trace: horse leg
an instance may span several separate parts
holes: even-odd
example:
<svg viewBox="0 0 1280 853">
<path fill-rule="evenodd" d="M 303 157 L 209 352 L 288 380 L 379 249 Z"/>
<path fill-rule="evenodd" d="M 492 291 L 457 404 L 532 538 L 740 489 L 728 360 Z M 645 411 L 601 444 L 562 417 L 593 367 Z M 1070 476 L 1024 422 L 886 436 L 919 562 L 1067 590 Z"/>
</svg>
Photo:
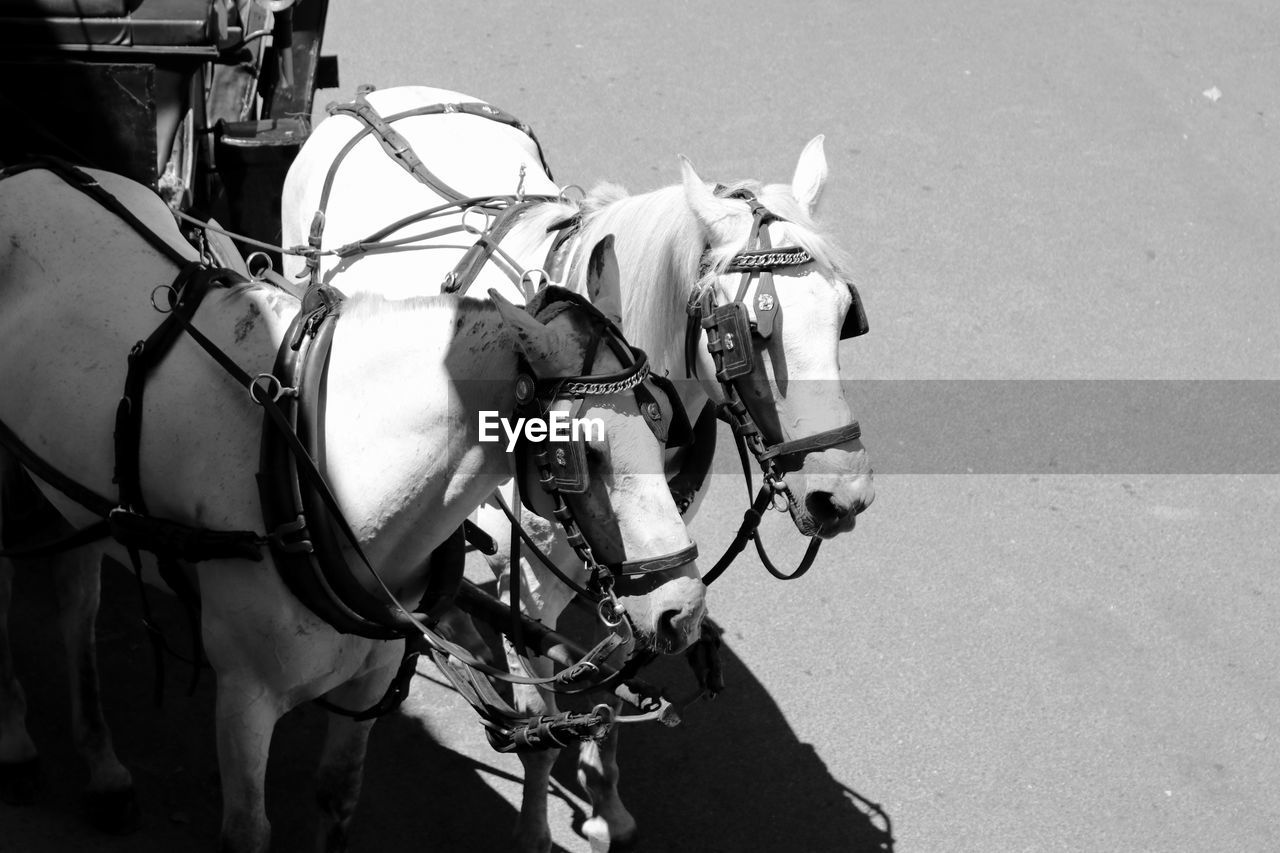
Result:
<svg viewBox="0 0 1280 853">
<path fill-rule="evenodd" d="M 38 782 L 38 757 L 36 747 L 25 727 L 26 703 L 25 695 L 14 671 L 8 632 L 8 611 L 12 595 L 13 563 L 7 559 L 0 558 L 0 800 L 12 805 L 29 804 L 34 801 Z"/>
<path fill-rule="evenodd" d="M 283 701 L 264 683 L 243 672 L 220 673 L 218 679 L 216 708 L 217 750 L 222 789 L 223 808 L 220 853 L 267 853 L 270 843 L 270 828 L 265 809 L 265 777 L 270 744 L 275 725 L 286 709 Z"/>
<path fill-rule="evenodd" d="M 67 654 L 72 716 L 72 730 L 77 749 L 88 766 L 89 780 L 86 790 L 86 803 L 89 820 L 98 828 L 115 833 L 127 833 L 137 829 L 140 817 L 131 775 L 118 759 L 102 709 L 94 632 L 100 601 L 101 578 L 97 554 L 82 549 L 58 557 L 53 568 L 59 611 L 59 624 Z"/>
<path fill-rule="evenodd" d="M 368 739 L 375 720 L 357 722 L 346 716 L 331 714 L 328 721 L 326 736 L 318 771 L 316 796 L 321 818 L 315 848 L 326 853 L 344 853 L 348 848 L 349 828 L 360 794 Z M 337 706 L 355 711 L 362 711 L 378 701 L 396 672 L 396 662 L 393 658 L 386 665 L 359 676 L 329 692 L 325 698 Z"/>
<path fill-rule="evenodd" d="M 616 758 L 621 728 L 614 726 L 600 741 L 585 741 L 580 744 L 577 776 L 592 805 L 592 816 L 583 824 L 583 832 L 590 843 L 593 853 L 616 853 L 633 848 L 638 838 L 637 822 L 623 804 L 618 793 L 619 770 Z M 616 711 L 620 703 L 615 699 L 610 702 Z"/>
<path fill-rule="evenodd" d="M 559 749 L 554 748 L 533 752 L 520 752 L 518 756 L 524 769 L 521 807 L 515 835 L 516 849 L 519 853 L 550 853 L 552 842 L 547 813 L 551 771 L 560 753 Z M 513 696 L 516 709 L 525 714 L 556 714 L 557 710 L 553 695 L 530 685 L 513 685 Z M 547 676 L 551 674 L 552 668 L 549 663 L 541 660 L 527 662 L 518 656 L 509 642 L 505 642 L 509 671 L 517 675 Z"/>
<path fill-rule="evenodd" d="M 10 559 L 0 557 L 0 801 L 12 804 L 28 804 L 34 801 L 38 783 L 38 755 L 36 747 L 25 726 L 26 697 L 14 670 L 9 635 L 8 619 L 15 565 Z M 0 549 L 20 544 L 18 536 L 12 535 L 11 530 L 22 528 L 24 524 L 12 524 L 21 507 L 29 502 L 30 488 L 23 488 L 19 480 L 17 462 L 6 452 L 0 449 Z"/>
<path fill-rule="evenodd" d="M 498 596 L 505 600 L 510 588 L 511 570 L 520 571 L 523 581 L 522 603 L 530 615 L 553 629 L 562 612 L 575 595 L 571 590 L 522 557 L 513 568 L 510 548 L 510 524 L 500 510 L 486 505 L 475 516 L 482 528 L 494 536 L 498 548 L 497 553 L 486 558 L 498 581 Z M 551 771 L 560 753 L 559 748 L 518 754 L 524 770 L 522 799 L 515 837 L 516 849 L 522 853 L 547 853 L 552 843 L 547 813 Z M 562 538 L 557 538 L 552 523 L 538 517 L 526 517 L 526 529 L 541 549 L 561 566 L 573 566 L 578 559 Z M 515 709 L 526 714 L 557 714 L 554 694 L 529 685 L 513 685 Z M 546 677 L 552 674 L 554 667 L 550 661 L 539 658 L 526 662 L 517 655 L 509 642 L 504 641 L 509 672 Z"/>
</svg>

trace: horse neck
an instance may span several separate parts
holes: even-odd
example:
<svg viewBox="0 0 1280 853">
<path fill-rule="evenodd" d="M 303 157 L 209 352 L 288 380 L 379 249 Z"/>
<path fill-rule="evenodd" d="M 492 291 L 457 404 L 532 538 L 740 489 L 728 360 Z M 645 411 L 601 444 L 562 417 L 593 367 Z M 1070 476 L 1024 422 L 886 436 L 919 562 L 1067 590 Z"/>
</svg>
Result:
<svg viewBox="0 0 1280 853">
<path fill-rule="evenodd" d="M 336 326 L 326 388 L 325 421 L 325 470 L 346 515 L 376 565 L 386 568 L 388 582 L 400 586 L 415 580 L 409 575 L 509 473 L 503 443 L 479 443 L 477 421 L 480 410 L 512 412 L 516 357 L 500 335 L 501 321 L 493 306 L 445 296 L 397 302 L 359 295 L 349 302 Z"/>
<path fill-rule="evenodd" d="M 614 234 L 622 295 L 622 325 L 628 341 L 646 351 L 655 372 L 678 380 L 685 377 L 684 346 L 687 319 L 686 304 L 698 281 L 702 254 L 705 247 L 701 229 L 687 204 L 683 187 L 676 185 L 640 195 L 621 197 L 596 209 L 585 218 L 569 276 L 570 288 L 587 294 L 587 259 L 593 246 L 607 234 Z M 692 411 L 699 411 L 708 397 L 698 383 L 680 383 L 681 398 Z"/>
</svg>

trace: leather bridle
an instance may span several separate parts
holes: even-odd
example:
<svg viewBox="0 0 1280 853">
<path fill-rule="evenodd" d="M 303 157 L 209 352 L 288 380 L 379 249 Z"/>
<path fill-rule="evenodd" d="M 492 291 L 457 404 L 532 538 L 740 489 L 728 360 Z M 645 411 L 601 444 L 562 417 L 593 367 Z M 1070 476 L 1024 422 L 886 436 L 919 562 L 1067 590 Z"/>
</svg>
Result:
<svg viewBox="0 0 1280 853">
<path fill-rule="evenodd" d="M 514 126 L 538 143 L 530 127 L 489 105 L 432 105 L 382 118 L 365 99 L 369 87 L 361 87 L 355 104 L 331 105 L 330 113 L 346 113 L 362 125 L 329 168 L 307 247 L 297 247 L 306 257 L 313 285 L 319 281 L 319 255 L 331 253 L 345 259 L 415 243 L 433 234 L 392 238 L 401 228 L 459 212 L 465 221 L 452 229 L 473 232 L 477 238 L 442 284 L 445 292 L 464 294 L 483 265 L 502 254 L 498 244 L 531 204 L 557 200 L 553 197 L 524 195 L 467 198 L 433 174 L 391 124 L 405 117 L 463 111 Z M 716 304 L 716 287 L 700 287 L 689 300 L 685 351 L 688 376 L 696 376 L 696 351 L 703 332 L 722 392 L 718 415 L 733 427 L 750 494 L 750 455 L 762 472 L 765 482 L 748 512 L 738 538 L 704 580 L 714 580 L 753 535 L 761 512 L 780 498 L 802 533 L 813 534 L 811 521 L 785 483 L 784 473 L 801 468 L 805 456 L 850 442 L 861 436 L 857 421 L 797 439 L 784 440 L 763 368 L 756 365 L 755 342 L 770 339 L 781 316 L 772 272 L 815 262 L 812 254 L 801 246 L 772 247 L 766 225 L 783 218 L 764 207 L 750 190 L 717 188 L 719 196 L 747 201 L 754 218 L 746 250 L 733 256 L 721 274 L 742 274 L 734 300 L 724 305 Z M 441 205 L 403 218 L 354 243 L 327 251 L 321 245 L 327 203 L 340 160 L 366 135 L 375 138 L 393 160 L 418 181 L 446 199 Z M 553 280 L 564 262 L 567 248 L 582 222 L 577 215 L 547 229 L 558 232 L 542 269 Z M 846 280 L 852 302 L 841 329 L 841 341 L 867 333 L 869 327 L 857 288 Z M 788 575 L 775 569 L 755 539 L 763 563 L 776 577 L 799 577 L 812 563 L 820 540 L 814 537 L 799 569 Z M 484 212 L 487 227 L 475 230 L 465 223 L 468 211 Z M 754 284 L 754 320 L 746 302 Z M 530 548 L 551 569 L 553 565 L 538 549 Z M 538 145 L 538 158 L 550 176 Z M 749 388 L 762 389 L 761 393 L 745 393 Z"/>
<path fill-rule="evenodd" d="M 584 297 L 560 287 L 548 285 L 525 306 L 532 315 L 547 319 L 573 307 L 585 313 L 593 326 L 579 376 L 535 379 L 526 362 L 522 363 L 516 383 L 516 415 L 545 421 L 557 401 L 570 401 L 570 421 L 576 419 L 589 397 L 634 392 L 642 416 L 659 441 L 672 445 L 684 443 L 690 430 L 682 408 L 669 382 L 651 374 L 647 354 L 627 343 L 618 327 Z M 678 570 L 698 557 L 695 543 L 670 553 L 641 559 L 627 559 L 611 508 L 601 515 L 609 521 L 591 537 L 584 536 L 579 520 L 586 501 L 609 501 L 589 476 L 585 443 L 580 436 L 570 442 L 532 446 L 523 442 L 518 447 L 517 487 L 527 496 L 532 490 L 529 475 L 536 470 L 537 487 L 552 498 L 554 517 L 563 529 L 569 544 L 588 569 L 589 579 L 586 589 L 570 581 L 571 587 L 594 598 L 610 597 L 615 580 Z M 600 345 L 607 346 L 625 366 L 612 374 L 591 374 Z M 665 409 L 657 400 L 650 386 L 655 385 L 668 400 Z M 535 509 L 526 498 L 525 506 Z M 594 547 L 587 538 L 596 539 Z"/>
<path fill-rule="evenodd" d="M 801 506 L 784 479 L 785 472 L 799 469 L 805 456 L 854 441 L 862 435 L 857 421 L 796 439 L 783 440 L 775 410 L 767 379 L 755 356 L 756 343 L 770 339 L 782 313 L 773 277 L 774 270 L 803 266 L 815 262 L 809 251 L 799 246 L 772 247 L 766 225 L 783 219 L 765 207 L 750 190 L 740 189 L 726 194 L 723 188 L 717 188 L 719 195 L 748 202 L 753 219 L 746 250 L 733 255 L 720 274 L 741 274 L 733 301 L 718 305 L 715 283 L 696 289 L 689 299 L 685 344 L 686 376 L 697 379 L 697 350 L 699 338 L 705 332 L 707 349 L 715 368 L 715 377 L 723 397 L 719 414 L 732 426 L 750 492 L 749 452 L 763 474 L 763 484 L 731 549 L 703 578 L 708 585 L 720 575 L 748 538 L 755 539 L 762 561 L 771 573 L 786 580 L 801 576 L 811 566 L 820 542 L 809 519 L 799 513 Z M 778 572 L 769 561 L 754 531 L 761 512 L 780 497 L 799 530 L 813 538 L 799 568 L 789 575 Z M 853 301 L 841 329 L 841 341 L 865 334 L 869 328 L 858 291 L 851 282 L 845 282 Z M 746 302 L 754 284 L 754 320 Z M 766 389 L 762 394 L 747 393 L 753 387 Z M 711 272 L 704 257 L 704 277 Z"/>
</svg>

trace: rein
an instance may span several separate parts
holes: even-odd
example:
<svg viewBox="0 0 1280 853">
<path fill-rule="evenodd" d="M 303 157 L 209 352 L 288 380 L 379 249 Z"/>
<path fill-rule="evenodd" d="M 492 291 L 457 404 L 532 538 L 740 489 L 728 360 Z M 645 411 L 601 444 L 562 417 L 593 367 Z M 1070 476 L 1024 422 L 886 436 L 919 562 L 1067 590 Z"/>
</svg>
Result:
<svg viewBox="0 0 1280 853">
<path fill-rule="evenodd" d="M 219 558 L 262 560 L 262 547 L 270 547 L 286 582 L 297 595 L 308 577 L 314 581 L 336 579 L 338 563 L 352 576 L 340 553 L 346 548 L 355 554 L 373 591 L 374 607 L 367 598 L 351 607 L 326 586 L 332 608 L 327 613 L 319 598 L 299 595 L 304 603 L 327 621 L 336 611 L 340 618 L 330 622 L 337 630 L 378 639 L 409 638 L 400 670 L 382 700 L 364 712 L 341 712 L 366 719 L 394 708 L 403 697 L 414 670 L 410 663 L 423 647 L 500 678 L 521 683 L 571 685 L 600 671 L 598 664 L 621 643 L 601 644 L 575 666 L 550 679 L 524 679 L 489 666 L 438 634 L 421 617 L 405 609 L 382 581 L 346 520 L 303 436 L 309 423 L 304 415 L 300 432 L 298 402 L 317 398 L 308 390 L 322 382 L 328 344 L 340 312 L 341 296 L 328 287 L 309 290 L 279 351 L 276 371 L 252 376 L 193 326 L 192 319 L 204 295 L 212 289 L 246 282 L 233 271 L 206 268 L 177 251 L 83 171 L 52 159 L 5 172 L 5 176 L 30 168 L 47 168 L 116 214 L 181 269 L 173 283 L 155 288 L 151 304 L 166 316 L 156 331 L 131 349 L 124 393 L 117 410 L 115 478 L 121 492 L 115 503 L 92 492 L 42 461 L 1 423 L 0 439 L 35 475 L 106 519 L 54 544 L 3 552 L 7 556 L 32 556 L 77 546 L 109 534 L 128 547 L 141 589 L 140 550 L 151 551 L 175 568 L 175 576 L 164 578 L 185 601 L 176 560 L 198 561 Z M 264 412 L 262 463 L 259 478 L 268 533 L 195 529 L 147 514 L 137 470 L 142 401 L 147 375 L 184 332 L 238 383 Z M 157 663 L 157 696 L 162 690 L 161 650 L 170 651 L 150 619 L 145 592 L 142 588 L 144 615 Z M 288 470 L 286 489 L 296 511 L 281 518 L 281 470 Z M 561 377 L 561 384 L 590 382 L 594 377 Z M 587 394 L 601 389 L 579 386 L 574 393 Z M 278 465 L 280 447 L 288 466 Z M 161 291 L 168 296 L 162 303 L 155 299 Z M 636 359 L 647 375 L 644 357 Z M 193 621 L 193 641 L 199 640 Z M 293 370 L 279 370 L 283 362 Z"/>
<path fill-rule="evenodd" d="M 804 456 L 860 438 L 858 422 L 793 440 L 770 439 L 738 392 L 737 384 L 757 375 L 753 347 L 754 338 L 768 339 L 773 333 L 781 309 L 772 274 L 775 269 L 811 264 L 814 258 L 802 246 L 772 247 L 765 225 L 779 218 L 744 189 L 731 196 L 747 201 L 754 217 L 747 249 L 733 257 L 723 272 L 742 274 L 734 301 L 717 306 L 713 287 L 691 296 L 685 346 L 687 376 L 695 377 L 698 339 L 704 330 L 724 399 L 719 416 L 733 427 L 740 457 L 749 451 L 760 467 L 765 480 L 732 545 L 703 580 L 708 583 L 718 577 L 750 538 L 755 540 L 760 559 L 772 576 L 794 580 L 812 566 L 821 540 L 813 536 L 801 564 L 789 574 L 776 569 L 755 533 L 761 511 L 779 499 L 797 522 L 798 501 L 787 486 L 781 470 L 797 466 Z M 359 141 L 371 135 L 397 164 L 415 179 L 447 201 L 437 207 L 402 218 L 364 239 L 334 251 L 341 256 L 392 250 L 424 238 L 463 229 L 477 238 L 443 282 L 443 292 L 465 294 L 483 266 L 498 256 L 520 277 L 507 273 L 521 285 L 535 270 L 525 271 L 500 249 L 500 244 L 530 205 L 555 200 L 554 196 L 465 198 L 431 171 L 392 123 L 413 116 L 460 112 L 491 118 L 521 129 L 534 141 L 543 167 L 550 176 L 540 144 L 529 127 L 498 109 L 478 104 L 434 104 L 383 117 L 365 98 L 372 87 L 359 87 L 355 103 L 329 105 L 330 114 L 347 114 L 364 125 L 343 147 L 328 170 L 310 233 L 308 266 L 313 284 L 318 281 L 325 212 L 340 164 Z M 540 273 L 548 279 L 560 273 L 568 246 L 579 231 L 581 217 L 573 217 L 550 228 L 557 232 Z M 408 224 L 459 212 L 463 214 L 461 226 L 406 238 L 387 239 Z M 843 340 L 867 332 L 867 324 L 858 291 L 849 283 L 853 303 L 840 334 Z M 513 544 L 526 543 L 546 567 L 553 564 L 525 537 L 513 533 Z M 466 220 L 472 211 L 484 212 L 486 228 L 472 228 Z M 754 299 L 755 318 L 752 322 L 745 300 L 753 283 L 758 283 Z M 588 550 L 585 554 L 570 540 L 595 577 L 598 569 Z M 682 511 L 688 507 L 693 494 L 681 494 Z M 519 518 L 508 509 L 508 516 L 519 529 Z M 743 465 L 750 495 L 749 466 Z M 582 585 L 569 584 L 581 595 Z"/>
<path fill-rule="evenodd" d="M 465 113 L 498 121 L 520 129 L 534 141 L 544 171 L 551 176 L 533 130 L 502 111 L 483 104 L 437 104 L 382 117 L 365 98 L 371 87 L 361 87 L 355 103 L 330 106 L 329 113 L 352 116 L 364 126 L 344 144 L 327 172 L 304 250 L 311 289 L 320 286 L 320 256 L 331 253 L 346 261 L 366 254 L 404 249 L 424 239 L 464 231 L 476 237 L 442 284 L 442 293 L 465 294 L 485 264 L 501 258 L 510 277 L 523 287 L 534 271 L 520 271 L 520 265 L 500 248 L 500 243 L 531 204 L 556 200 L 553 196 L 525 196 L 520 188 L 515 196 L 465 197 L 430 171 L 405 138 L 391 125 L 408 117 L 448 113 Z M 531 455 L 541 489 L 553 499 L 553 515 L 591 577 L 586 587 L 570 582 L 571 589 L 597 600 L 597 613 L 612 633 L 592 651 L 601 661 L 631 636 L 630 620 L 613 591 L 614 578 L 674 570 L 697 558 L 696 544 L 660 557 L 602 563 L 576 523 L 571 503 L 585 489 L 586 451 L 579 443 L 569 448 L 543 448 L 529 455 L 522 442 L 517 451 L 522 459 L 515 483 L 518 495 L 526 461 Z M 322 247 L 327 208 L 342 160 L 367 136 L 374 137 L 398 166 L 446 201 L 434 207 L 402 218 L 358 241 L 328 252 Z M 528 372 L 516 381 L 518 413 L 541 420 L 557 399 L 570 399 L 575 415 L 587 396 L 630 390 L 653 397 L 639 386 L 650 378 L 646 356 L 625 344 L 620 331 L 600 315 L 604 322 L 597 332 L 629 367 L 614 377 L 585 376 L 536 382 Z M 475 672 L 516 681 L 459 656 L 469 668 L 467 682 L 454 678 L 452 667 L 440 667 L 484 719 L 496 710 L 493 691 Z M 511 574 L 509 632 L 517 651 L 524 653 L 523 631 L 519 618 L 519 570 Z M 513 524 L 511 553 L 517 566 L 521 544 L 526 543 L 544 565 L 554 566 L 530 539 L 515 512 L 503 505 Z M 391 235 L 411 225 L 461 213 L 461 223 L 423 234 L 397 238 Z M 577 672 L 596 669 L 586 659 L 551 679 L 527 680 L 561 691 Z M 653 378 L 675 407 L 680 406 L 673 389 Z M 597 340 L 593 340 L 583 374 L 589 374 Z M 478 214 L 484 217 L 484 228 L 474 227 L 471 218 Z M 545 285 L 548 277 L 543 273 L 539 282 L 528 281 L 530 285 Z M 589 303 L 575 296 L 583 306 L 599 314 Z M 560 579 L 569 581 L 556 567 L 552 570 Z M 528 301 L 532 302 L 547 293 L 544 289 Z M 628 635 L 625 639 L 616 630 L 625 627 Z"/>
<path fill-rule="evenodd" d="M 522 484 L 531 467 L 536 471 L 538 487 L 553 500 L 552 515 L 590 576 L 585 587 L 570 580 L 529 538 L 519 520 L 519 499 L 514 512 L 498 495 L 498 502 L 512 523 L 509 599 L 512 615 L 519 613 L 520 561 L 521 545 L 526 543 L 544 565 L 578 594 L 596 602 L 597 616 L 611 633 L 607 639 L 615 648 L 633 637 L 630 619 L 613 589 L 617 578 L 662 573 L 678 569 L 698 558 L 696 544 L 660 556 L 628 561 L 619 544 L 617 560 L 602 562 L 578 524 L 571 502 L 587 495 L 590 486 L 585 444 L 579 439 L 566 446 L 529 448 L 523 441 L 517 448 L 516 495 L 531 491 L 532 484 Z M 518 414 L 545 421 L 557 399 L 570 401 L 570 421 L 574 421 L 589 396 L 607 396 L 631 390 L 638 398 L 648 393 L 643 384 L 652 380 L 646 354 L 626 342 L 617 326 L 583 297 L 558 287 L 548 287 L 538 293 L 525 308 L 537 316 L 559 313 L 575 305 L 592 319 L 592 336 L 587 345 L 580 376 L 537 379 L 524 363 L 516 380 L 515 395 Z M 607 346 L 625 366 L 612 374 L 591 374 L 600 345 Z M 511 639 L 518 654 L 526 656 L 520 621 L 512 619 Z M 656 432 L 655 419 L 643 404 L 647 425 Z M 616 630 L 625 627 L 628 636 L 622 637 Z M 679 406 L 673 395 L 669 404 Z"/>
<path fill-rule="evenodd" d="M 422 106 L 383 117 L 367 99 L 374 86 L 361 85 L 354 102 L 328 105 L 329 115 L 347 115 L 363 125 L 340 149 L 327 172 L 308 236 L 308 245 L 296 250 L 305 257 L 311 287 L 320 283 L 320 256 L 331 254 L 344 258 L 383 251 L 392 251 L 422 240 L 464 231 L 476 237 L 452 272 L 447 275 L 441 290 L 446 293 L 464 294 L 484 264 L 497 254 L 513 269 L 519 266 L 499 248 L 499 243 L 530 203 L 557 200 L 554 196 L 526 196 L 521 190 L 514 195 L 466 197 L 431 171 L 393 124 L 403 119 L 430 115 L 461 114 L 492 120 L 519 130 L 532 140 L 545 175 L 552 176 L 540 144 L 531 127 L 496 107 L 478 102 L 445 103 Z M 365 138 L 374 138 L 392 160 L 417 181 L 445 200 L 443 204 L 398 220 L 363 239 L 334 250 L 323 250 L 323 237 L 329 200 L 342 161 Z M 461 214 L 462 222 L 436 231 L 390 240 L 388 236 L 409 225 L 456 213 Z M 474 212 L 484 216 L 486 227 L 480 230 L 467 220 Z"/>
</svg>

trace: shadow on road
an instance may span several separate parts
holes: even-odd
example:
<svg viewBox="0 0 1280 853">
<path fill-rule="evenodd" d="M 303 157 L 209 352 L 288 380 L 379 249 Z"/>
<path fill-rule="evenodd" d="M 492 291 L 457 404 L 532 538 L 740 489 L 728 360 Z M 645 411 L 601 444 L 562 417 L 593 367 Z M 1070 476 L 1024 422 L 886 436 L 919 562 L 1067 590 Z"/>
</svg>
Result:
<svg viewBox="0 0 1280 853">
<path fill-rule="evenodd" d="M 671 729 L 648 724 L 624 728 L 619 755 L 621 796 L 639 824 L 645 853 L 672 853 L 694 850 L 716 853 L 747 850 L 822 853 L 884 853 L 894 850 L 890 818 L 878 805 L 834 778 L 812 745 L 799 740 L 764 685 L 757 680 L 727 644 L 721 650 L 727 688 L 716 700 L 690 705 L 681 725 Z M 664 659 L 645 671 L 645 680 L 665 686 L 670 695 L 680 695 L 695 685 L 683 659 Z M 575 789 L 573 762 L 563 760 L 556 765 L 556 779 Z"/>
<path fill-rule="evenodd" d="M 81 820 L 79 796 L 85 773 L 68 740 L 65 671 L 49 580 L 36 572 L 19 573 L 12 618 L 16 663 L 29 695 L 28 724 L 42 751 L 43 787 L 37 804 L 21 809 L 0 805 L 0 825 L 13 850 L 40 853 L 68 850 L 142 853 L 215 847 L 220 807 L 213 725 L 213 680 L 206 672 L 194 694 L 187 695 L 188 668 L 170 660 L 162 710 L 152 703 L 153 675 L 150 651 L 138 622 L 139 611 L 133 579 L 117 566 L 104 572 L 103 608 L 98 627 L 104 695 L 119 754 L 134 773 L 144 814 L 142 832 L 128 838 L 103 837 Z M 886 814 L 833 777 L 813 747 L 798 740 L 768 693 L 727 647 L 724 659 L 729 690 L 714 702 L 693 706 L 681 727 L 634 726 L 624 733 L 620 758 L 624 799 L 640 823 L 644 851 L 804 850 L 808 853 L 877 853 L 894 849 Z M 378 723 L 372 736 L 365 785 L 353 833 L 354 850 L 400 849 L 482 852 L 508 850 L 517 812 L 486 780 L 511 775 L 483 757 L 478 761 L 440 744 L 420 719 L 396 713 Z M 326 714 L 310 705 L 288 715 L 276 730 L 268 779 L 268 808 L 273 824 L 276 851 L 310 850 L 314 829 L 313 776 Z M 153 593 L 152 607 L 173 641 L 186 639 L 182 612 L 173 598 Z M 682 691 L 693 682 L 682 660 L 667 660 L 649 678 Z M 555 771 L 558 782 L 576 793 L 572 755 L 565 755 Z M 575 831 L 585 817 L 569 798 L 562 797 L 575 812 Z M 461 736 L 482 739 L 479 725 Z"/>
</svg>

